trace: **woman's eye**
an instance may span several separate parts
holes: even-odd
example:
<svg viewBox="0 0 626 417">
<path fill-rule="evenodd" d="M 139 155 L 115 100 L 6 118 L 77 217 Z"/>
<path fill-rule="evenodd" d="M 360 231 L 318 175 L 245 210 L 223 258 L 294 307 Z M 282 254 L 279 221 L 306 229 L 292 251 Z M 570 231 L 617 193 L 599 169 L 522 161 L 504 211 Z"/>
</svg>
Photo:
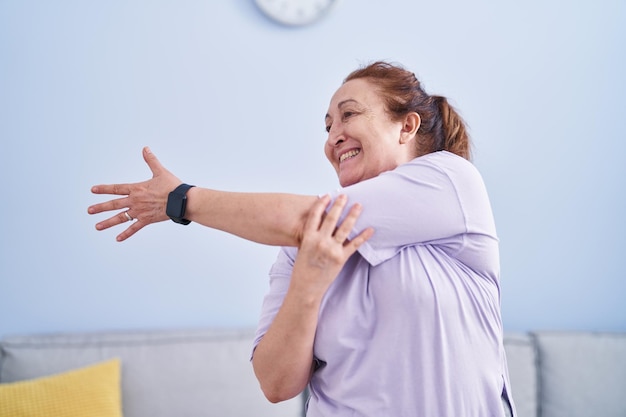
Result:
<svg viewBox="0 0 626 417">
<path fill-rule="evenodd" d="M 341 113 L 341 120 L 344 121 L 358 114 L 358 112 L 352 111 L 343 111 L 345 112 Z M 331 133 L 330 132 L 332 125 L 332 123 L 330 123 L 326 125 L 325 129 L 327 133 Z"/>
</svg>

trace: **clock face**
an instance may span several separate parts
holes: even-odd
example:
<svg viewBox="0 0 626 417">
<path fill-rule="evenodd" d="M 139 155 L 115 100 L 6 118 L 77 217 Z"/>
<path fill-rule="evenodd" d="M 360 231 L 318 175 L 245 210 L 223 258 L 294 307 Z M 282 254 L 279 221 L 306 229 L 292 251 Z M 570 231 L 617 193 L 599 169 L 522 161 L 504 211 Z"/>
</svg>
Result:
<svg viewBox="0 0 626 417">
<path fill-rule="evenodd" d="M 254 0 L 258 7 L 270 18 L 282 24 L 292 26 L 299 26 L 308 24 L 317 20 L 326 14 L 328 10 L 332 7 L 336 0 Z"/>
</svg>

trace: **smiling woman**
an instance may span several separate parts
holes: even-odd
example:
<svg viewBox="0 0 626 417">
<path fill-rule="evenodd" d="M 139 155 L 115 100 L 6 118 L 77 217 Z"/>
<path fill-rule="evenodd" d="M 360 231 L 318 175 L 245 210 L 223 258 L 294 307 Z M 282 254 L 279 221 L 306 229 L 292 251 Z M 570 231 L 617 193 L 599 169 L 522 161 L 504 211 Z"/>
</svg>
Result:
<svg viewBox="0 0 626 417">
<path fill-rule="evenodd" d="M 415 158 L 418 152 L 414 145 L 414 138 L 420 123 L 420 116 L 414 112 L 409 113 L 403 118 L 397 121 L 392 119 L 386 110 L 382 97 L 375 92 L 376 84 L 365 78 L 358 78 L 345 82 L 333 97 L 326 118 L 326 129 L 329 133 L 325 148 L 326 155 L 336 171 L 341 185 L 346 186 L 374 177 L 383 172 L 391 170 Z"/>
<path fill-rule="evenodd" d="M 117 210 L 116 214 L 96 225 L 98 231 L 134 220 L 118 237 L 121 242 L 148 225 L 172 217 L 178 224 L 192 221 L 257 242 L 282 247 L 270 272 L 270 289 L 264 301 L 252 355 L 254 371 L 267 398 L 273 402 L 286 400 L 309 388 L 307 416 L 458 415 L 509 416 L 513 409 L 503 345 L 500 311 L 500 273 L 498 240 L 489 200 L 481 175 L 469 161 L 470 142 L 462 120 L 443 97 L 427 95 L 414 75 L 400 66 L 379 61 L 351 73 L 332 97 L 325 119 L 328 136 L 324 152 L 337 173 L 342 189 L 322 197 L 271 193 L 235 193 L 185 185 L 162 165 L 147 147 L 143 156 L 154 177 L 142 183 L 93 186 L 93 193 L 122 196 L 88 208 L 91 214 Z"/>
</svg>

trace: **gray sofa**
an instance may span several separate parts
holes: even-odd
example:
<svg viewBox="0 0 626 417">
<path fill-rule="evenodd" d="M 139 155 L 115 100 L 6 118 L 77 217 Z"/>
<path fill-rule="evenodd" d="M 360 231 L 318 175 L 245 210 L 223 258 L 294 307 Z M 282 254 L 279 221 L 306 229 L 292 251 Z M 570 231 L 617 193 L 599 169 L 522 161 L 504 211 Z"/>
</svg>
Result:
<svg viewBox="0 0 626 417">
<path fill-rule="evenodd" d="M 42 335 L 5 337 L 0 343 L 0 383 L 19 381 L 56 373 L 116 357 L 122 360 L 122 397 L 124 417 L 156 417 L 249 416 L 295 417 L 303 415 L 304 395 L 281 404 L 270 404 L 262 395 L 249 361 L 254 331 L 250 329 L 201 329 L 195 330 Z M 514 399 L 519 417 L 571 417 L 584 416 L 625 417 L 626 411 L 626 334 L 570 332 L 538 332 L 506 335 L 505 342 Z"/>
</svg>

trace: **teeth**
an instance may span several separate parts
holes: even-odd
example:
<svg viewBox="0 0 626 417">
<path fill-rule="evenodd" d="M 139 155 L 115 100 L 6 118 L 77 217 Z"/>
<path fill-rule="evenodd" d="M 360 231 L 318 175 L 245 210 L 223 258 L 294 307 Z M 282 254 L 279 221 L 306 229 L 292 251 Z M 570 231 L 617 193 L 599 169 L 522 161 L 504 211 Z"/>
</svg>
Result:
<svg viewBox="0 0 626 417">
<path fill-rule="evenodd" d="M 356 149 L 358 150 L 352 150 L 346 153 L 341 155 L 339 159 L 339 162 L 342 162 L 347 159 L 355 156 L 359 154 L 360 152 L 360 150 Z"/>
</svg>

